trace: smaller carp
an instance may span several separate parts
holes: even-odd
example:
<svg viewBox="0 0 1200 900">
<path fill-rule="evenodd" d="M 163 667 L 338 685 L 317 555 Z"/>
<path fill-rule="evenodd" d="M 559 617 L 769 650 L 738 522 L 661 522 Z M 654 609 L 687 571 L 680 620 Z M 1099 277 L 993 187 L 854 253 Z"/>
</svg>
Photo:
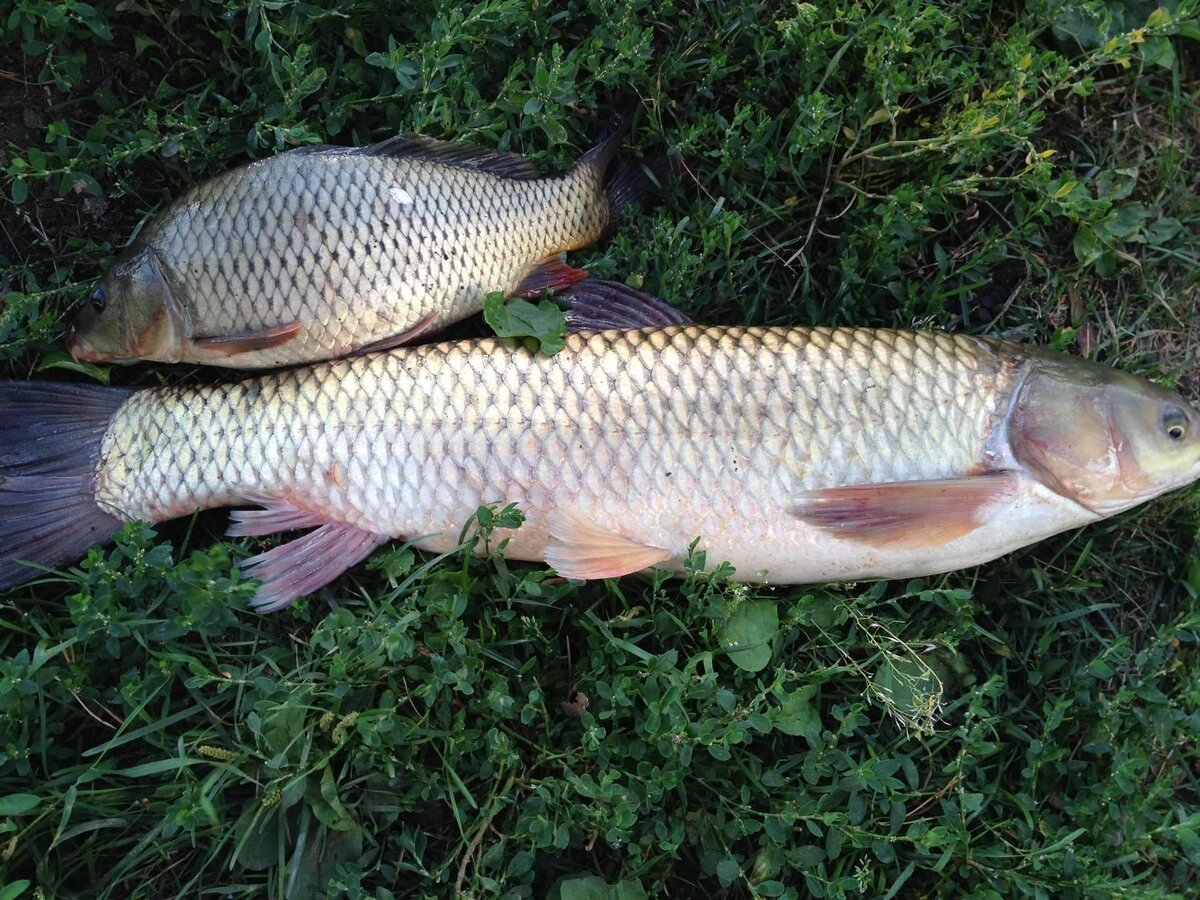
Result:
<svg viewBox="0 0 1200 900">
<path fill-rule="evenodd" d="M 407 134 L 366 148 L 305 147 L 238 168 L 194 187 L 149 224 L 96 287 L 70 327 L 66 345 L 76 361 L 129 363 L 141 360 L 195 363 L 244 369 L 312 362 L 407 344 L 481 310 L 488 292 L 527 297 L 567 287 L 587 274 L 562 262 L 562 253 L 596 242 L 610 231 L 626 206 L 655 189 L 652 172 L 627 159 L 610 166 L 624 131 L 623 125 L 562 174 L 544 176 L 524 156 Z"/>
</svg>

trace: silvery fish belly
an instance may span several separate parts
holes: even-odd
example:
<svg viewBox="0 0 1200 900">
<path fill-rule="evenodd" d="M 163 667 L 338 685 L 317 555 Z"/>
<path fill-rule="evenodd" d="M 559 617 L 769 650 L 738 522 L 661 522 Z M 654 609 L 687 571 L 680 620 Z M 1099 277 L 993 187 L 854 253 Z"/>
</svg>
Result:
<svg viewBox="0 0 1200 900">
<path fill-rule="evenodd" d="M 81 310 L 67 339 L 73 356 L 82 362 L 154 360 L 252 368 L 309 362 L 407 343 L 480 310 L 488 292 L 533 296 L 548 288 L 564 288 L 585 274 L 560 262 L 561 253 L 599 240 L 625 205 L 651 189 L 643 169 L 623 161 L 608 171 L 621 135 L 617 132 L 562 174 L 544 177 L 525 157 L 409 135 L 366 148 L 304 147 L 226 173 L 194 188 L 153 222 L 121 258 Z"/>
<path fill-rule="evenodd" d="M 545 561 L 568 578 L 608 578 L 651 567 L 678 570 L 696 537 L 711 563 L 730 561 L 738 578 L 777 583 L 916 576 L 979 563 L 1056 532 L 1100 518 L 1200 477 L 1200 417 L 1175 395 L 1131 376 L 1071 358 L 964 336 L 856 329 L 679 328 L 571 335 L 566 350 L 550 358 L 495 340 L 437 344 L 331 363 L 224 386 L 95 395 L 70 442 L 78 457 L 50 467 L 92 466 L 84 475 L 89 494 L 59 518 L 88 522 L 90 531 L 70 538 L 83 545 L 127 519 L 163 520 L 207 507 L 236 506 L 231 534 L 248 535 L 312 529 L 248 561 L 247 574 L 263 579 L 258 605 L 274 609 L 324 584 L 389 538 L 403 538 L 434 551 L 452 546 L 478 505 L 517 502 L 528 519 L 509 536 L 509 557 Z M 13 468 L 42 505 L 53 492 L 46 467 Z M 43 551 L 38 530 L 27 526 L 11 555 Z M 10 561 L 2 574 L 12 581 L 18 568 Z M 0 507 L 25 512 L 10 496 Z"/>
</svg>

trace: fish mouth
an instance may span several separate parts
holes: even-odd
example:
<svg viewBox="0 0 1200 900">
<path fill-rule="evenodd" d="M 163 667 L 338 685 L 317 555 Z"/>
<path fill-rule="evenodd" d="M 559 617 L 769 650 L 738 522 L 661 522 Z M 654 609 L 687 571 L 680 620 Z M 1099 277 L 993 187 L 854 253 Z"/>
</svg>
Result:
<svg viewBox="0 0 1200 900">
<path fill-rule="evenodd" d="M 69 329 L 65 340 L 66 348 L 75 362 L 84 363 L 101 363 L 113 360 L 113 355 L 99 350 L 86 341 L 77 331 L 73 323 Z"/>
</svg>

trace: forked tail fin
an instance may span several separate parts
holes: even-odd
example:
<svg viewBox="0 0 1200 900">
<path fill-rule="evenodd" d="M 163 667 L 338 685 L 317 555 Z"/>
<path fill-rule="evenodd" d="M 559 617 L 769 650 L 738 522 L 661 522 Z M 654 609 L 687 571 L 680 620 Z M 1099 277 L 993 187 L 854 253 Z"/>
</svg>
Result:
<svg viewBox="0 0 1200 900">
<path fill-rule="evenodd" d="M 576 163 L 572 170 L 590 169 L 602 179 L 603 189 L 609 204 L 609 221 L 604 237 L 610 236 L 628 206 L 643 204 L 660 192 L 662 183 L 672 170 L 672 161 L 666 156 L 653 157 L 643 160 L 617 156 L 617 151 L 628 130 L 632 113 L 626 112 L 619 115 L 599 143 L 582 156 Z"/>
<path fill-rule="evenodd" d="M 95 505 L 96 468 L 104 435 L 115 412 L 132 391 L 124 389 L 41 382 L 0 382 L 0 588 L 12 586 L 36 576 L 38 570 L 20 561 L 53 568 L 79 558 L 91 547 L 108 541 L 122 525 L 122 520 Z"/>
</svg>

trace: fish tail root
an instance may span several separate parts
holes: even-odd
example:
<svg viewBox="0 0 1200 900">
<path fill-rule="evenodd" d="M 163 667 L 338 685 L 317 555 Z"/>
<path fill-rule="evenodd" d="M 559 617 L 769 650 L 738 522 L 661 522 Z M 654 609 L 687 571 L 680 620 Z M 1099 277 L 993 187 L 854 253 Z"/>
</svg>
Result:
<svg viewBox="0 0 1200 900">
<path fill-rule="evenodd" d="M 38 567 L 53 568 L 78 558 L 91 547 L 108 541 L 121 526 L 123 521 L 96 505 L 95 480 L 101 445 L 111 419 L 131 391 L 98 386 L 32 382 L 0 383 L 0 540 L 0 589 L 34 578 Z"/>
</svg>

